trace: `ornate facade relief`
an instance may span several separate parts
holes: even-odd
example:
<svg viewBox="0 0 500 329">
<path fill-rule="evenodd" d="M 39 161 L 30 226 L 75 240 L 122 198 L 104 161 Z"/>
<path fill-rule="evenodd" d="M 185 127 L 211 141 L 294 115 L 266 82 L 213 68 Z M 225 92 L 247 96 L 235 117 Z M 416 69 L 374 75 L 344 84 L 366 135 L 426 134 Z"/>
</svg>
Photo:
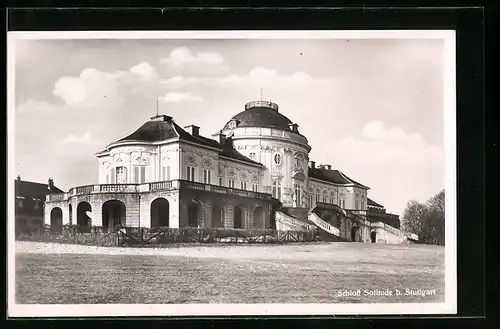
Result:
<svg viewBox="0 0 500 329">
<path fill-rule="evenodd" d="M 206 158 L 205 158 L 202 163 L 202 166 L 205 168 L 212 169 L 212 163 L 210 159 Z"/>
<path fill-rule="evenodd" d="M 196 157 L 192 154 L 187 154 L 185 159 L 187 164 L 194 165 L 196 165 Z"/>
</svg>

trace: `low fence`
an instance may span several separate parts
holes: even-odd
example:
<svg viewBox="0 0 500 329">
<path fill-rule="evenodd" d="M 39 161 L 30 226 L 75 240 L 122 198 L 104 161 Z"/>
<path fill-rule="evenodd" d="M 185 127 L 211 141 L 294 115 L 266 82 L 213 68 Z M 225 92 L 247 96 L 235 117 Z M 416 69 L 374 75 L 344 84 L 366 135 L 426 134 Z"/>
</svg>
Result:
<svg viewBox="0 0 500 329">
<path fill-rule="evenodd" d="M 269 229 L 232 229 L 208 228 L 204 229 L 192 228 L 142 228 L 122 227 L 107 233 L 100 227 L 92 227 L 87 233 L 83 233 L 77 226 L 64 226 L 61 232 L 53 232 L 48 226 L 38 232 L 33 232 L 29 235 L 20 235 L 15 239 L 25 241 L 50 242 L 76 244 L 104 246 L 136 246 L 143 247 L 185 243 L 278 243 L 311 242 L 317 240 L 315 231 L 280 231 Z"/>
</svg>

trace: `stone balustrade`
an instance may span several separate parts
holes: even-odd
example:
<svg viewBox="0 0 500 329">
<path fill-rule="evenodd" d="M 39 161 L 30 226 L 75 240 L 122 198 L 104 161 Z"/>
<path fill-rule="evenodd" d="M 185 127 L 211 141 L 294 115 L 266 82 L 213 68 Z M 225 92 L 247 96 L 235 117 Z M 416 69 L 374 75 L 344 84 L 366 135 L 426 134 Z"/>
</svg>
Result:
<svg viewBox="0 0 500 329">
<path fill-rule="evenodd" d="M 273 109 L 277 111 L 279 110 L 279 106 L 277 104 L 270 101 L 267 101 L 260 100 L 256 101 L 251 101 L 245 104 L 245 110 L 247 110 L 251 108 L 268 108 Z"/>
<path fill-rule="evenodd" d="M 340 236 L 340 230 L 337 228 L 324 221 L 315 214 L 311 213 L 310 215 L 309 213 L 308 219 L 325 231 L 336 236 Z"/>
<path fill-rule="evenodd" d="M 105 193 L 138 193 L 164 191 L 183 189 L 196 190 L 206 192 L 212 192 L 220 194 L 240 196 L 254 198 L 262 200 L 271 200 L 272 196 L 269 194 L 250 191 L 214 185 L 182 180 L 173 180 L 169 181 L 163 181 L 140 184 L 108 184 L 88 185 L 71 188 L 68 193 L 51 194 L 47 196 L 47 202 L 53 202 L 66 200 L 70 197 L 82 195 Z"/>
</svg>

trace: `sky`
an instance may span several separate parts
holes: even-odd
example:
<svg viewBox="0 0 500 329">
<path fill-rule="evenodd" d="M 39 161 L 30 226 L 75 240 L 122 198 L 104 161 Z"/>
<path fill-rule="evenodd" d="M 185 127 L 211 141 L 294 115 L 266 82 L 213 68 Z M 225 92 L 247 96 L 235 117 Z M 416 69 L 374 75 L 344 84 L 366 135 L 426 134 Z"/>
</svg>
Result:
<svg viewBox="0 0 500 329">
<path fill-rule="evenodd" d="M 299 126 L 299 131 L 307 137 L 312 148 L 309 158 L 319 164 L 329 164 L 355 180 L 370 187 L 368 197 L 384 205 L 388 211 L 402 215 L 408 200 L 424 201 L 444 188 L 444 80 L 444 41 L 435 39 L 325 39 L 291 40 L 223 39 L 117 40 L 110 39 L 17 40 L 15 48 L 15 172 L 24 180 L 46 182 L 50 176 L 59 188 L 66 190 L 74 186 L 97 183 L 97 153 L 110 143 L 129 134 L 156 114 L 158 97 L 158 112 L 171 115 L 180 126 L 200 125 L 200 134 L 209 137 L 222 128 L 231 117 L 244 110 L 245 102 L 261 99 L 270 100 L 279 105 L 279 111 Z"/>
</svg>

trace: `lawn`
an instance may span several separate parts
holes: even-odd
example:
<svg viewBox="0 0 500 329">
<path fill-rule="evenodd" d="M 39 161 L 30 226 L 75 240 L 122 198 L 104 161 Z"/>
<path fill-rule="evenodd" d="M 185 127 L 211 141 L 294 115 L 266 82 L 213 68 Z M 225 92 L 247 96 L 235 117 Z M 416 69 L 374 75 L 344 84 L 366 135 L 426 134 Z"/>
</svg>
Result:
<svg viewBox="0 0 500 329">
<path fill-rule="evenodd" d="M 184 246 L 175 248 L 155 249 L 98 248 L 94 247 L 54 245 L 49 246 L 26 242 L 20 247 L 16 246 L 16 303 L 64 304 L 107 303 L 292 303 L 353 303 L 408 302 L 444 302 L 444 247 L 417 245 L 393 245 L 350 243 L 331 243 L 279 245 Z M 435 289 L 435 293 L 425 296 L 405 294 L 405 289 Z M 359 290 L 361 295 L 339 296 L 339 292 Z M 392 296 L 377 295 L 376 289 L 383 291 L 389 290 L 393 292 Z M 403 293 L 395 297 L 396 288 Z"/>
</svg>

